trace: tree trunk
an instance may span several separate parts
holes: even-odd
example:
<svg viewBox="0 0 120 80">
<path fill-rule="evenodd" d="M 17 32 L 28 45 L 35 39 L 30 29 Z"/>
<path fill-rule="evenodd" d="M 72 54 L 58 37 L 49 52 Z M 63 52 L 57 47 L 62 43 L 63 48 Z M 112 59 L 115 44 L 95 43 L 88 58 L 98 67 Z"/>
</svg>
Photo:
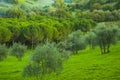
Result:
<svg viewBox="0 0 120 80">
<path fill-rule="evenodd" d="M 34 46 L 34 41 L 32 36 L 32 50 Z"/>
<path fill-rule="evenodd" d="M 101 43 L 100 46 L 101 54 L 103 54 L 103 47 Z"/>
<path fill-rule="evenodd" d="M 75 53 L 76 54 L 79 52 L 76 50 Z"/>
<path fill-rule="evenodd" d="M 107 49 L 107 53 L 111 52 L 110 51 L 110 44 L 108 44 Z"/>
<path fill-rule="evenodd" d="M 103 52 L 105 55 L 106 51 L 106 47 L 107 46 L 103 45 L 103 50 L 104 50 Z"/>
</svg>

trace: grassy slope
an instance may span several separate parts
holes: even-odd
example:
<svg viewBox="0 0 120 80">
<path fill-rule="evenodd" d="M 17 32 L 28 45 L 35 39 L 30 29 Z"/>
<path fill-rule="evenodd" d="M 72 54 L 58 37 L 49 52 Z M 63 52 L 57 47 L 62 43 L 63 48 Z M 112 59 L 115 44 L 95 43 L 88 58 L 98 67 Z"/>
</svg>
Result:
<svg viewBox="0 0 120 80">
<path fill-rule="evenodd" d="M 120 47 L 119 45 L 111 48 L 112 50 L 110 54 L 101 55 L 99 51 L 99 49 L 94 50 L 96 51 L 91 50 L 79 51 L 81 52 L 77 55 L 76 55 L 69 59 L 67 63 L 65 64 L 64 69 L 62 73 L 59 78 L 61 79 L 59 80 L 120 80 L 120 49 L 119 51 Z"/>
<path fill-rule="evenodd" d="M 64 68 L 62 72 L 59 76 L 56 77 L 52 75 L 52 76 L 47 77 L 47 80 L 120 80 L 120 48 L 119 44 L 115 45 L 117 46 L 111 47 L 111 51 L 112 50 L 110 54 L 101 55 L 99 51 L 99 48 L 94 49 L 96 50 L 91 50 L 87 49 L 79 52 L 79 54 L 71 57 L 68 61 L 64 62 Z M 22 62 L 17 61 L 16 58 L 12 57 L 9 56 L 5 61 L 1 62 L 0 63 L 0 80 L 22 80 L 20 76 L 21 76 L 21 73 L 24 66 L 26 65 L 28 58 L 29 55 L 27 54 L 24 58 Z M 31 78 L 30 80 L 32 80 Z"/>
</svg>

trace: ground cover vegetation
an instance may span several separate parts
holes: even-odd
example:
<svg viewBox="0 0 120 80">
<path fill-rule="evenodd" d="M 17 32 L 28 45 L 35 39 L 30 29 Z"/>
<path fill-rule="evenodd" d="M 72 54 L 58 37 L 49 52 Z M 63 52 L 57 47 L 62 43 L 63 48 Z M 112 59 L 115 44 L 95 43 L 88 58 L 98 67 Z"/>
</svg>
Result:
<svg viewBox="0 0 120 80">
<path fill-rule="evenodd" d="M 120 48 L 119 44 L 120 36 L 120 9 L 119 0 L 73 0 L 75 1 L 69 0 L 49 0 L 51 1 L 43 0 L 45 1 L 39 0 L 0 0 L 0 80 L 22 80 L 20 79 L 27 80 L 95 80 L 119 80 L 120 78 L 119 73 L 120 75 L 120 67 L 119 63 L 120 59 L 119 52 L 120 52 L 119 48 Z"/>
</svg>

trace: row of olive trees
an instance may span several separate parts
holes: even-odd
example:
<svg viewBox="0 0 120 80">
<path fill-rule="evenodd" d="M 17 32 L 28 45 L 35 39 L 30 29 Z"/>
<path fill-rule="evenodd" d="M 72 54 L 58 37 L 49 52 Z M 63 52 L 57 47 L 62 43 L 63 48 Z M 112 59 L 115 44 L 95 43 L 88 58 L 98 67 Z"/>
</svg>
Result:
<svg viewBox="0 0 120 80">
<path fill-rule="evenodd" d="M 98 45 L 100 48 L 102 54 L 107 53 L 111 52 L 110 51 L 110 47 L 111 45 L 116 43 L 119 39 L 120 35 L 120 28 L 116 25 L 107 25 L 103 23 L 102 24 L 98 24 L 98 26 L 93 30 L 87 33 L 86 37 L 88 42 L 91 47 L 92 48 L 93 48 Z"/>
<path fill-rule="evenodd" d="M 110 51 L 110 47 L 111 45 L 116 43 L 118 40 L 120 36 L 120 28 L 116 25 L 108 25 L 104 23 L 99 23 L 101 24 L 98 24 L 96 28 L 86 33 L 84 33 L 79 30 L 71 33 L 65 41 L 60 44 L 60 47 L 64 48 L 64 49 L 72 51 L 74 53 L 78 53 L 79 50 L 85 49 L 88 44 L 90 45 L 91 49 L 93 49 L 97 46 L 99 46 L 102 54 L 105 53 L 109 53 Z"/>
<path fill-rule="evenodd" d="M 7 56 L 7 55 L 11 55 L 16 57 L 19 61 L 21 61 L 23 56 L 24 56 L 25 52 L 27 48 L 26 46 L 19 43 L 15 43 L 9 48 L 4 44 L 0 44 L 0 61 L 4 60 Z"/>
</svg>

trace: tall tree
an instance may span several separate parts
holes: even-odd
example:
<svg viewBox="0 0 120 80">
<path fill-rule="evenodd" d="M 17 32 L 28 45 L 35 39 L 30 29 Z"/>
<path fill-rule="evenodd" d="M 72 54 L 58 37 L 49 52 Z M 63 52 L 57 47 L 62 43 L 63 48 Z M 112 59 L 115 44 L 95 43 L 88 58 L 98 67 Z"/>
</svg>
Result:
<svg viewBox="0 0 120 80">
<path fill-rule="evenodd" d="M 26 39 L 31 42 L 32 46 L 32 48 L 35 46 L 33 45 L 43 39 L 43 32 L 42 34 L 40 29 L 37 25 L 33 24 L 30 24 L 30 25 L 26 27 L 23 29 L 24 33 L 23 34 Z"/>
</svg>

